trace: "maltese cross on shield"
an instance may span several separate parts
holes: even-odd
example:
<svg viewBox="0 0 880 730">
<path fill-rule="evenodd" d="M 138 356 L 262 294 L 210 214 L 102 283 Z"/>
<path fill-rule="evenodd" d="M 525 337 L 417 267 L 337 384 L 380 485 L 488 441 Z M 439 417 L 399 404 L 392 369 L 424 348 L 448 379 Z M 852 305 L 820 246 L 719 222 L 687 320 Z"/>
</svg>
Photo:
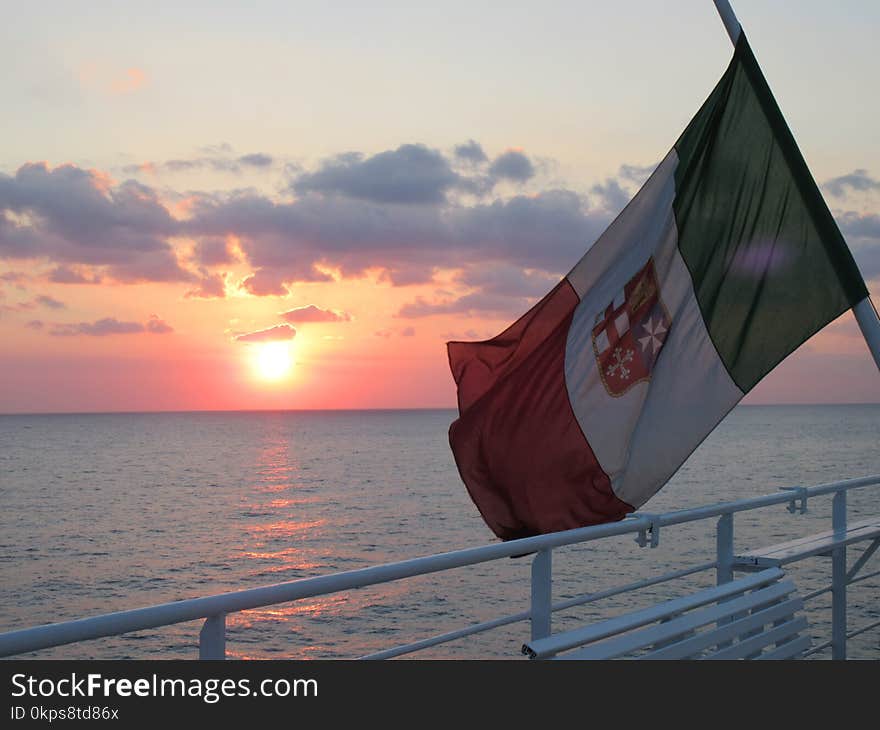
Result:
<svg viewBox="0 0 880 730">
<path fill-rule="evenodd" d="M 596 315 L 596 323 L 592 331 L 592 340 L 602 381 L 608 393 L 615 397 L 621 396 L 637 383 L 648 381 L 660 352 L 666 341 L 671 324 L 671 320 L 661 300 L 653 259 L 652 257 L 630 280 L 607 307 Z"/>
</svg>

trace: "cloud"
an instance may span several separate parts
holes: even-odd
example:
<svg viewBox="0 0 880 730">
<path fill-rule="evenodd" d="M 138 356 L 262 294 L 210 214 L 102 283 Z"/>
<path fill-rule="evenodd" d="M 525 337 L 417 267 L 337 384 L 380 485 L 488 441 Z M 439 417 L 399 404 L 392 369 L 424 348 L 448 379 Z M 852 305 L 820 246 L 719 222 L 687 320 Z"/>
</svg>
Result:
<svg viewBox="0 0 880 730">
<path fill-rule="evenodd" d="M 208 148 L 211 154 L 190 158 L 179 158 L 162 161 L 147 161 L 122 167 L 124 173 L 130 175 L 147 174 L 154 175 L 163 173 L 178 174 L 207 170 L 218 173 L 226 173 L 238 175 L 247 169 L 258 170 L 269 170 L 276 160 L 270 155 L 258 152 L 237 156 L 231 155 L 231 147 Z"/>
<path fill-rule="evenodd" d="M 68 165 L 52 168 L 43 163 L 25 164 L 13 175 L 0 174 L 0 258 L 12 260 L 45 259 L 53 265 L 49 279 L 58 283 L 164 281 L 190 283 L 185 296 L 199 298 L 220 296 L 223 277 L 207 267 L 230 266 L 241 260 L 252 272 L 239 283 L 242 290 L 256 296 L 288 296 L 291 285 L 373 275 L 398 286 L 431 283 L 439 270 L 460 270 L 459 284 L 470 291 L 442 297 L 426 304 L 435 307 L 476 307 L 469 294 L 505 295 L 516 301 L 536 295 L 548 280 L 569 269 L 610 222 L 613 207 L 626 196 L 626 175 L 637 173 L 624 166 L 620 176 L 598 185 L 589 198 L 571 190 L 559 189 L 466 202 L 452 193 L 490 189 L 496 179 L 487 171 L 468 177 L 452 169 L 462 157 L 446 156 L 423 145 L 406 145 L 371 156 L 354 153 L 323 161 L 312 171 L 295 175 L 292 184 L 300 197 L 275 197 L 250 188 L 221 192 L 162 192 L 131 179 L 118 183 L 100 173 Z M 509 149 L 492 162 L 499 179 L 526 181 L 536 171 L 524 153 Z M 264 164 L 259 152 L 236 157 L 228 146 L 201 150 L 206 159 L 250 160 L 250 164 Z M 483 149 L 472 141 L 460 146 L 475 160 Z M 176 196 L 187 199 L 185 207 L 164 202 Z M 175 246 L 186 252 L 179 261 Z M 491 311 L 503 311 L 499 302 Z"/>
<path fill-rule="evenodd" d="M 67 266 L 57 266 L 49 273 L 48 278 L 50 282 L 66 284 L 97 284 L 101 281 L 100 277 L 95 276 L 89 277 Z"/>
<path fill-rule="evenodd" d="M 32 320 L 26 323 L 25 327 L 35 330 L 39 330 L 43 329 L 44 325 L 43 321 L 39 320 Z"/>
<path fill-rule="evenodd" d="M 45 258 L 57 264 L 79 264 L 103 267 L 110 276 L 121 281 L 184 281 L 193 277 L 179 266 L 174 251 L 167 239 L 180 228 L 153 190 L 132 180 L 115 185 L 106 176 L 71 165 L 50 168 L 44 163 L 28 163 L 19 168 L 13 177 L 0 172 L 0 257 L 20 260 Z"/>
<path fill-rule="evenodd" d="M 56 310 L 61 309 L 65 309 L 66 305 L 62 302 L 48 295 L 39 295 L 28 301 L 19 302 L 13 305 L 3 305 L 2 309 L 12 312 L 27 311 L 33 310 L 40 306 Z"/>
<path fill-rule="evenodd" d="M 242 281 L 241 286 L 249 293 L 255 296 L 287 296 L 289 292 L 284 285 L 284 274 L 280 273 L 274 273 L 267 269 L 262 269 L 247 277 Z"/>
<path fill-rule="evenodd" d="M 620 178 L 640 186 L 644 183 L 657 167 L 659 163 L 642 166 L 625 164 L 621 166 L 618 174 Z"/>
<path fill-rule="evenodd" d="M 206 237 L 196 242 L 193 253 L 196 260 L 203 266 L 207 266 L 228 265 L 236 262 L 237 258 L 231 249 L 227 239 L 220 237 Z"/>
<path fill-rule="evenodd" d="M 872 279 L 880 276 L 880 214 L 863 214 L 851 211 L 837 214 L 837 221 L 849 244 L 854 257 L 865 279 Z"/>
<path fill-rule="evenodd" d="M 27 280 L 27 276 L 24 272 L 12 271 L 0 273 L 0 281 L 10 283 L 20 284 Z"/>
<path fill-rule="evenodd" d="M 400 331 L 401 337 L 411 337 L 415 336 L 416 332 L 415 327 L 407 327 Z"/>
<path fill-rule="evenodd" d="M 93 336 L 103 336 L 144 333 L 163 334 L 174 331 L 170 326 L 155 315 L 151 315 L 147 323 L 130 322 L 120 321 L 112 317 L 104 318 L 91 323 L 86 322 L 63 324 L 54 324 L 49 333 L 53 336 L 76 336 L 80 335 Z"/>
<path fill-rule="evenodd" d="M 327 309 L 323 309 L 314 305 L 306 305 L 308 306 L 299 307 L 280 313 L 281 318 L 290 323 L 344 322 L 351 321 L 352 317 L 348 312 Z"/>
<path fill-rule="evenodd" d="M 615 214 L 622 210 L 628 203 L 633 196 L 633 194 L 622 187 L 616 179 L 612 178 L 608 178 L 604 183 L 595 184 L 591 189 L 591 193 L 599 198 L 603 207 L 610 212 Z"/>
<path fill-rule="evenodd" d="M 480 292 L 475 292 L 456 298 L 449 298 L 431 302 L 419 297 L 413 302 L 404 305 L 398 312 L 396 316 L 402 318 L 420 318 L 437 315 L 490 316 L 505 318 L 524 313 L 533 303 L 533 299 L 524 297 L 511 297 Z"/>
<path fill-rule="evenodd" d="M 822 187 L 835 197 L 845 197 L 848 191 L 863 192 L 873 190 L 880 190 L 880 181 L 874 178 L 864 169 L 856 169 L 851 173 L 831 179 L 823 183 Z"/>
<path fill-rule="evenodd" d="M 269 155 L 261 153 L 250 153 L 242 156 L 238 158 L 238 162 L 243 165 L 260 168 L 270 167 L 273 163 L 273 157 Z"/>
<path fill-rule="evenodd" d="M 211 274 L 204 272 L 203 278 L 199 280 L 197 287 L 186 292 L 184 298 L 191 299 L 191 298 L 214 299 L 225 298 L 226 294 L 225 279 L 225 275 L 221 274 Z"/>
<path fill-rule="evenodd" d="M 479 164 L 489 161 L 481 145 L 472 139 L 463 144 L 457 145 L 454 149 L 454 154 L 456 158 L 471 164 Z"/>
<path fill-rule="evenodd" d="M 383 269 L 393 284 L 429 283 L 437 268 L 459 268 L 464 264 L 491 266 L 501 263 L 549 272 L 567 271 L 611 220 L 607 209 L 588 207 L 584 199 L 572 191 L 550 190 L 531 196 L 520 196 L 470 206 L 452 205 L 446 207 L 385 205 L 341 197 L 308 196 L 294 201 L 277 202 L 252 192 L 201 197 L 195 201 L 187 225 L 191 236 L 236 235 L 245 258 L 256 270 L 242 285 L 254 295 L 286 295 L 286 286 L 296 282 L 329 281 L 328 268 L 338 271 L 344 277 L 363 276 L 368 270 Z"/>
<path fill-rule="evenodd" d="M 499 296 L 518 297 L 542 297 L 550 291 L 559 281 L 560 276 L 536 270 L 526 271 L 519 267 L 508 264 L 501 263 L 491 267 L 478 266 L 465 268 L 459 278 L 459 282 L 469 287 L 479 289 L 485 293 Z"/>
<path fill-rule="evenodd" d="M 47 295 L 40 295 L 35 298 L 35 303 L 51 309 L 63 309 L 67 306 L 62 302 Z"/>
<path fill-rule="evenodd" d="M 269 328 L 248 333 L 239 334 L 234 337 L 235 341 L 247 343 L 261 342 L 284 341 L 293 339 L 296 335 L 296 329 L 288 324 L 281 324 Z"/>
<path fill-rule="evenodd" d="M 293 188 L 298 194 L 317 193 L 348 196 L 355 199 L 381 203 L 422 204 L 435 204 L 445 202 L 447 192 L 462 182 L 462 178 L 452 170 L 450 164 L 442 154 L 421 144 L 405 144 L 396 149 L 379 153 L 365 159 L 360 153 L 348 153 L 324 162 L 317 171 L 300 175 L 293 183 Z"/>
<path fill-rule="evenodd" d="M 173 328 L 155 314 L 151 314 L 145 325 L 145 331 L 155 334 L 163 334 L 172 332 Z"/>
<path fill-rule="evenodd" d="M 509 150 L 494 159 L 489 168 L 489 173 L 493 178 L 500 179 L 504 179 L 516 182 L 524 182 L 535 176 L 535 170 L 533 164 L 526 155 L 519 151 L 515 150 Z"/>
</svg>

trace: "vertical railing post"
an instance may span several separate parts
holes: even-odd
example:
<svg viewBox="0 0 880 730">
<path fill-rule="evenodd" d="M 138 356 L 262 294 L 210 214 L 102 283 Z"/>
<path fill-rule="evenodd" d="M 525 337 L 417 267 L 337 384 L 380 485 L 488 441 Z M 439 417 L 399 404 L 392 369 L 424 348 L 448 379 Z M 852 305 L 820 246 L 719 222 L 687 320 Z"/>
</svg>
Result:
<svg viewBox="0 0 880 730">
<path fill-rule="evenodd" d="M 536 554 L 533 560 L 531 568 L 531 639 L 535 640 L 549 636 L 551 632 L 552 600 L 552 549 L 543 549 Z"/>
<path fill-rule="evenodd" d="M 841 545 L 833 549 L 832 554 L 832 659 L 846 660 L 847 608 L 847 571 L 846 566 L 847 554 L 846 545 Z M 836 538 L 845 534 L 847 527 L 847 493 L 844 489 L 835 493 L 832 504 L 832 525 Z"/>
<path fill-rule="evenodd" d="M 733 513 L 726 513 L 719 518 L 716 528 L 716 554 L 717 558 L 716 575 L 716 584 L 721 585 L 733 580 L 734 536 Z"/>
<path fill-rule="evenodd" d="M 225 646 L 226 638 L 225 614 L 217 614 L 206 619 L 199 634 L 199 660 L 222 660 L 226 658 Z"/>
</svg>

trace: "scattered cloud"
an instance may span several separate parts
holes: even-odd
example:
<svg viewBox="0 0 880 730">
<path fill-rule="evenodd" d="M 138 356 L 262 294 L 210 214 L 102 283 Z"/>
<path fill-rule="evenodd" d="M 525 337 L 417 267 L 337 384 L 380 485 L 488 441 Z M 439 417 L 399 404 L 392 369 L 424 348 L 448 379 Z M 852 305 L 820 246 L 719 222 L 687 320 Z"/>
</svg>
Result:
<svg viewBox="0 0 880 730">
<path fill-rule="evenodd" d="M 22 301 L 12 305 L 3 305 L 2 309 L 13 312 L 26 311 L 30 311 L 39 307 L 43 307 L 57 310 L 67 308 L 64 303 L 48 295 L 39 295 L 27 301 Z"/>
<path fill-rule="evenodd" d="M 62 302 L 48 295 L 40 295 L 35 298 L 35 303 L 51 309 L 63 309 L 67 306 Z"/>
<path fill-rule="evenodd" d="M 239 157 L 238 160 L 239 164 L 259 168 L 264 168 L 269 167 L 273 164 L 274 160 L 272 156 L 262 153 L 251 153 Z"/>
<path fill-rule="evenodd" d="M 644 183 L 657 167 L 659 163 L 641 166 L 625 164 L 621 166 L 618 175 L 623 180 L 640 186 Z"/>
<path fill-rule="evenodd" d="M 841 176 L 833 178 L 823 183 L 822 187 L 833 196 L 840 198 L 845 197 L 850 191 L 861 192 L 876 190 L 880 190 L 880 181 L 870 175 L 866 169 L 856 169 L 851 173 Z"/>
<path fill-rule="evenodd" d="M 402 318 L 421 318 L 436 315 L 454 314 L 468 317 L 481 315 L 505 318 L 524 313 L 534 303 L 533 299 L 522 297 L 513 297 L 475 292 L 456 298 L 449 298 L 431 302 L 419 297 L 413 302 L 404 305 L 398 312 L 396 316 Z"/>
<path fill-rule="evenodd" d="M 489 168 L 489 174 L 494 178 L 508 180 L 521 183 L 527 181 L 535 175 L 535 168 L 529 158 L 519 150 L 509 150 L 494 159 Z"/>
<path fill-rule="evenodd" d="M 179 225 L 162 203 L 155 191 L 132 180 L 115 185 L 103 175 L 68 164 L 52 168 L 45 163 L 27 163 L 12 176 L 0 173 L 0 257 L 16 260 L 45 258 L 60 265 L 79 264 L 102 267 L 112 278 L 125 282 L 148 281 L 185 281 L 193 277 L 178 264 L 174 250 L 167 239 L 177 231 Z"/>
<path fill-rule="evenodd" d="M 457 159 L 472 164 L 479 164 L 489 161 L 481 145 L 472 139 L 463 144 L 457 145 L 454 149 L 454 154 Z"/>
<path fill-rule="evenodd" d="M 385 271 L 387 280 L 399 285 L 431 282 L 437 268 L 461 268 L 463 261 L 473 266 L 509 265 L 552 272 L 567 271 L 608 224 L 611 215 L 603 208 L 590 208 L 582 197 L 566 189 L 548 191 L 468 206 L 452 205 L 447 207 L 387 205 L 334 196 L 306 196 L 297 200 L 277 202 L 253 192 L 216 196 L 203 196 L 195 201 L 187 225 L 190 235 L 219 236 L 232 233 L 238 237 L 240 250 L 255 272 L 242 285 L 251 294 L 284 296 L 292 283 L 332 280 L 326 272 L 328 266 L 344 278 L 357 277 L 375 269 Z"/>
<path fill-rule="evenodd" d="M 411 337 L 415 336 L 416 332 L 415 327 L 407 327 L 400 331 L 401 337 Z"/>
<path fill-rule="evenodd" d="M 160 334 L 168 333 L 173 331 L 172 327 L 160 319 L 155 315 L 151 315 L 149 320 L 145 323 L 120 321 L 113 317 L 104 318 L 91 323 L 86 322 L 61 324 L 54 324 L 48 334 L 54 336 L 76 336 L 80 335 L 93 336 L 108 336 L 112 335 L 145 333 Z"/>
<path fill-rule="evenodd" d="M 155 334 L 164 334 L 172 332 L 173 328 L 155 314 L 151 314 L 145 325 L 145 331 Z"/>
<path fill-rule="evenodd" d="M 241 284 L 242 288 L 249 293 L 255 296 L 287 296 L 289 292 L 284 285 L 284 274 L 280 273 L 274 273 L 267 269 L 262 269 L 245 278 Z"/>
<path fill-rule="evenodd" d="M 633 196 L 633 193 L 623 188 L 616 178 L 607 178 L 604 183 L 597 183 L 592 187 L 590 192 L 599 199 L 601 206 L 611 213 L 616 214 L 624 208 Z"/>
<path fill-rule="evenodd" d="M 318 171 L 303 173 L 293 181 L 293 190 L 301 195 L 310 193 L 337 194 L 356 199 L 380 203 L 423 204 L 445 203 L 447 193 L 462 182 L 462 178 L 453 171 L 447 159 L 440 153 L 420 144 L 406 144 L 394 149 L 365 158 L 361 153 L 347 153 L 323 162 Z"/>
<path fill-rule="evenodd" d="M 44 326 L 44 322 L 40 320 L 31 320 L 26 323 L 25 327 L 35 330 L 42 330 Z"/>
<path fill-rule="evenodd" d="M 231 154 L 232 150 L 227 146 L 223 148 L 209 148 L 210 154 L 189 158 L 178 158 L 161 161 L 151 160 L 136 164 L 132 164 L 122 167 L 122 171 L 128 175 L 146 174 L 150 175 L 165 174 L 176 174 L 205 171 L 238 175 L 248 170 L 267 170 L 272 168 L 275 162 L 275 158 L 269 154 L 257 152 L 236 156 Z"/>
<path fill-rule="evenodd" d="M 199 264 L 203 266 L 210 266 L 227 265 L 235 263 L 237 259 L 228 239 L 221 237 L 216 237 L 210 236 L 201 239 L 196 242 L 193 253 L 194 257 Z"/>
<path fill-rule="evenodd" d="M 880 276 L 880 214 L 863 214 L 852 211 L 848 211 L 837 214 L 837 221 L 844 234 L 863 275 L 867 279 L 872 279 Z"/>
<path fill-rule="evenodd" d="M 281 324 L 269 328 L 252 332 L 237 334 L 234 338 L 236 342 L 250 343 L 261 342 L 284 341 L 293 339 L 296 335 L 296 329 L 288 324 Z"/>
<path fill-rule="evenodd" d="M 281 318 L 290 323 L 342 322 L 351 321 L 352 317 L 348 312 L 327 309 L 323 309 L 314 305 L 306 305 L 308 306 L 299 307 L 280 313 Z"/>
<path fill-rule="evenodd" d="M 97 276 L 88 276 L 70 267 L 61 265 L 54 268 L 48 275 L 48 280 L 53 283 L 72 284 L 97 284 L 101 282 L 101 278 Z"/>
<path fill-rule="evenodd" d="M 203 271 L 203 277 L 198 282 L 197 287 L 186 292 L 184 298 L 218 299 L 226 297 L 226 280 L 224 274 L 213 274 Z"/>
</svg>

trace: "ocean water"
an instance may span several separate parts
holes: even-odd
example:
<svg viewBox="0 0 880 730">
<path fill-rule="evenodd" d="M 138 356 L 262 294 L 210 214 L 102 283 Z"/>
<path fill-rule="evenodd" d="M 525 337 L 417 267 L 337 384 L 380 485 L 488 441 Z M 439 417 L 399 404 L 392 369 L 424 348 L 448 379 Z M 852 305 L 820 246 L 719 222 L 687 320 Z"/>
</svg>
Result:
<svg viewBox="0 0 880 730">
<path fill-rule="evenodd" d="M 412 411 L 208 413 L 0 416 L 0 631 L 311 576 L 494 542 L 457 476 L 446 435 L 454 410 Z M 228 654 L 242 658 L 354 657 L 528 608 L 529 559 L 507 560 L 228 616 Z M 663 511 L 764 494 L 789 485 L 808 485 L 880 472 L 880 406 L 737 407 L 644 510 Z M 598 590 L 714 558 L 714 520 L 663 530 L 658 548 L 639 548 L 630 535 L 554 552 L 554 599 Z M 199 621 L 41 651 L 33 656 L 83 658 L 196 658 Z M 756 547 L 830 527 L 830 498 L 812 500 L 807 515 L 791 515 L 781 505 L 736 516 L 737 548 Z M 563 629 L 710 584 L 714 576 L 708 573 L 554 615 L 554 629 Z M 425 651 L 415 656 L 450 658 L 517 658 L 529 625 L 518 624 Z M 880 580 L 874 578 L 850 588 L 850 628 L 878 620 Z M 831 561 L 818 558 L 790 568 L 802 594 L 828 584 Z M 850 491 L 850 519 L 880 512 L 880 488 Z M 830 638 L 830 597 L 813 600 L 808 615 L 817 643 Z M 880 631 L 871 631 L 850 641 L 851 657 L 880 658 Z"/>
</svg>

